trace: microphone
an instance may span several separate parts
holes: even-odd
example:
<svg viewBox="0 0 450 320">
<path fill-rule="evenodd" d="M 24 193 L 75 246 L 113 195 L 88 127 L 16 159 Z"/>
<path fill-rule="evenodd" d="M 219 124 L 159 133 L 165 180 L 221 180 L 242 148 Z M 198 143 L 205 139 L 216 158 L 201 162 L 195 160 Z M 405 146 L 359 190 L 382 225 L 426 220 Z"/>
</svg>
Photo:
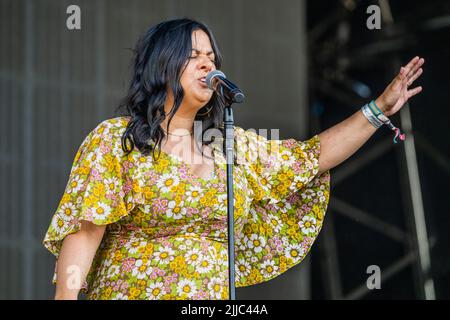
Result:
<svg viewBox="0 0 450 320">
<path fill-rule="evenodd" d="M 208 73 L 206 77 L 205 81 L 209 89 L 216 91 L 217 94 L 225 99 L 226 102 L 230 104 L 233 103 L 242 103 L 245 97 L 243 93 L 237 86 L 227 79 L 224 73 L 219 70 L 215 70 Z"/>
</svg>

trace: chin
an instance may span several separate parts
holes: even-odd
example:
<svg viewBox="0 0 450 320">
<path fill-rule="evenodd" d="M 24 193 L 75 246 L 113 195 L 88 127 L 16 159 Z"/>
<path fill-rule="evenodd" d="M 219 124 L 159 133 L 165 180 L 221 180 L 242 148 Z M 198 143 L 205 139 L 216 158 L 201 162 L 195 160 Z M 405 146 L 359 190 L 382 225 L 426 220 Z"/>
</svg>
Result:
<svg viewBox="0 0 450 320">
<path fill-rule="evenodd" d="M 195 99 L 198 101 L 198 106 L 199 104 L 201 109 L 202 108 L 211 100 L 212 96 L 211 94 L 210 96 L 197 97 L 199 98 Z"/>
</svg>

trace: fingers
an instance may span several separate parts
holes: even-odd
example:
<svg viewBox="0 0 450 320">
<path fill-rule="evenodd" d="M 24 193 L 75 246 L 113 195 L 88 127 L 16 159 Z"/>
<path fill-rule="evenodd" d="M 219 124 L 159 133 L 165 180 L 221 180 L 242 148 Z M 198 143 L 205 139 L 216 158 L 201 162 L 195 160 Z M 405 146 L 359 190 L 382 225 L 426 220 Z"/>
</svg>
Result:
<svg viewBox="0 0 450 320">
<path fill-rule="evenodd" d="M 420 86 L 407 91 L 407 93 L 408 99 L 417 94 L 421 92 L 422 91 L 422 87 Z"/>
<path fill-rule="evenodd" d="M 413 76 L 408 79 L 407 84 L 408 88 L 423 72 L 423 69 L 421 67 L 420 70 L 419 68 L 415 74 L 413 74 Z"/>
<path fill-rule="evenodd" d="M 410 72 L 415 64 L 420 60 L 418 56 L 417 56 L 413 58 L 406 66 L 401 68 L 400 74 L 402 79 L 406 77 Z"/>
<path fill-rule="evenodd" d="M 418 59 L 413 65 L 411 69 L 407 75 L 407 79 L 409 80 L 410 78 L 414 76 L 417 71 L 424 63 L 424 59 L 422 58 Z"/>
</svg>

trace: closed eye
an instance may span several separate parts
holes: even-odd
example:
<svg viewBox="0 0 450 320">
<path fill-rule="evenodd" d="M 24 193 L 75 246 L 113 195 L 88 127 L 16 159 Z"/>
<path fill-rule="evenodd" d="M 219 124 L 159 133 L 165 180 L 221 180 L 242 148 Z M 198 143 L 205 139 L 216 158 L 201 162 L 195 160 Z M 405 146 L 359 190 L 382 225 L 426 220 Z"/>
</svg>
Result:
<svg viewBox="0 0 450 320">
<path fill-rule="evenodd" d="M 204 54 L 209 57 L 210 61 L 214 63 L 215 65 L 216 61 L 214 55 L 213 57 L 214 52 L 212 51 L 210 51 Z M 196 49 L 192 49 L 193 55 L 189 58 L 196 58 L 200 56 L 198 55 L 202 53 L 200 51 Z"/>
<path fill-rule="evenodd" d="M 216 64 L 216 60 L 212 58 L 209 58 L 212 63 Z M 195 59 L 199 57 L 200 56 L 190 56 L 189 59 Z"/>
</svg>

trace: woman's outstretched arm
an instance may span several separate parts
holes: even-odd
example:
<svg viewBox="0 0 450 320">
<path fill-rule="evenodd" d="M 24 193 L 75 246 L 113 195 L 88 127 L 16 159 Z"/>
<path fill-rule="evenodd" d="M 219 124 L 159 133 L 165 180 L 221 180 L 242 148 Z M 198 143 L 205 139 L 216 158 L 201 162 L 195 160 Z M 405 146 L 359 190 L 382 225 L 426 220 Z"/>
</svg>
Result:
<svg viewBox="0 0 450 320">
<path fill-rule="evenodd" d="M 377 130 L 367 119 L 360 109 L 347 119 L 324 131 L 319 134 L 321 149 L 319 160 L 319 174 L 333 168 L 341 163 L 357 151 Z M 406 66 L 401 68 L 399 73 L 375 101 L 376 104 L 386 116 L 390 116 L 398 112 L 411 97 L 422 91 L 421 86 L 412 89 L 408 89 L 412 84 L 423 72 L 422 66 L 424 62 L 424 58 L 414 57 Z"/>
</svg>

